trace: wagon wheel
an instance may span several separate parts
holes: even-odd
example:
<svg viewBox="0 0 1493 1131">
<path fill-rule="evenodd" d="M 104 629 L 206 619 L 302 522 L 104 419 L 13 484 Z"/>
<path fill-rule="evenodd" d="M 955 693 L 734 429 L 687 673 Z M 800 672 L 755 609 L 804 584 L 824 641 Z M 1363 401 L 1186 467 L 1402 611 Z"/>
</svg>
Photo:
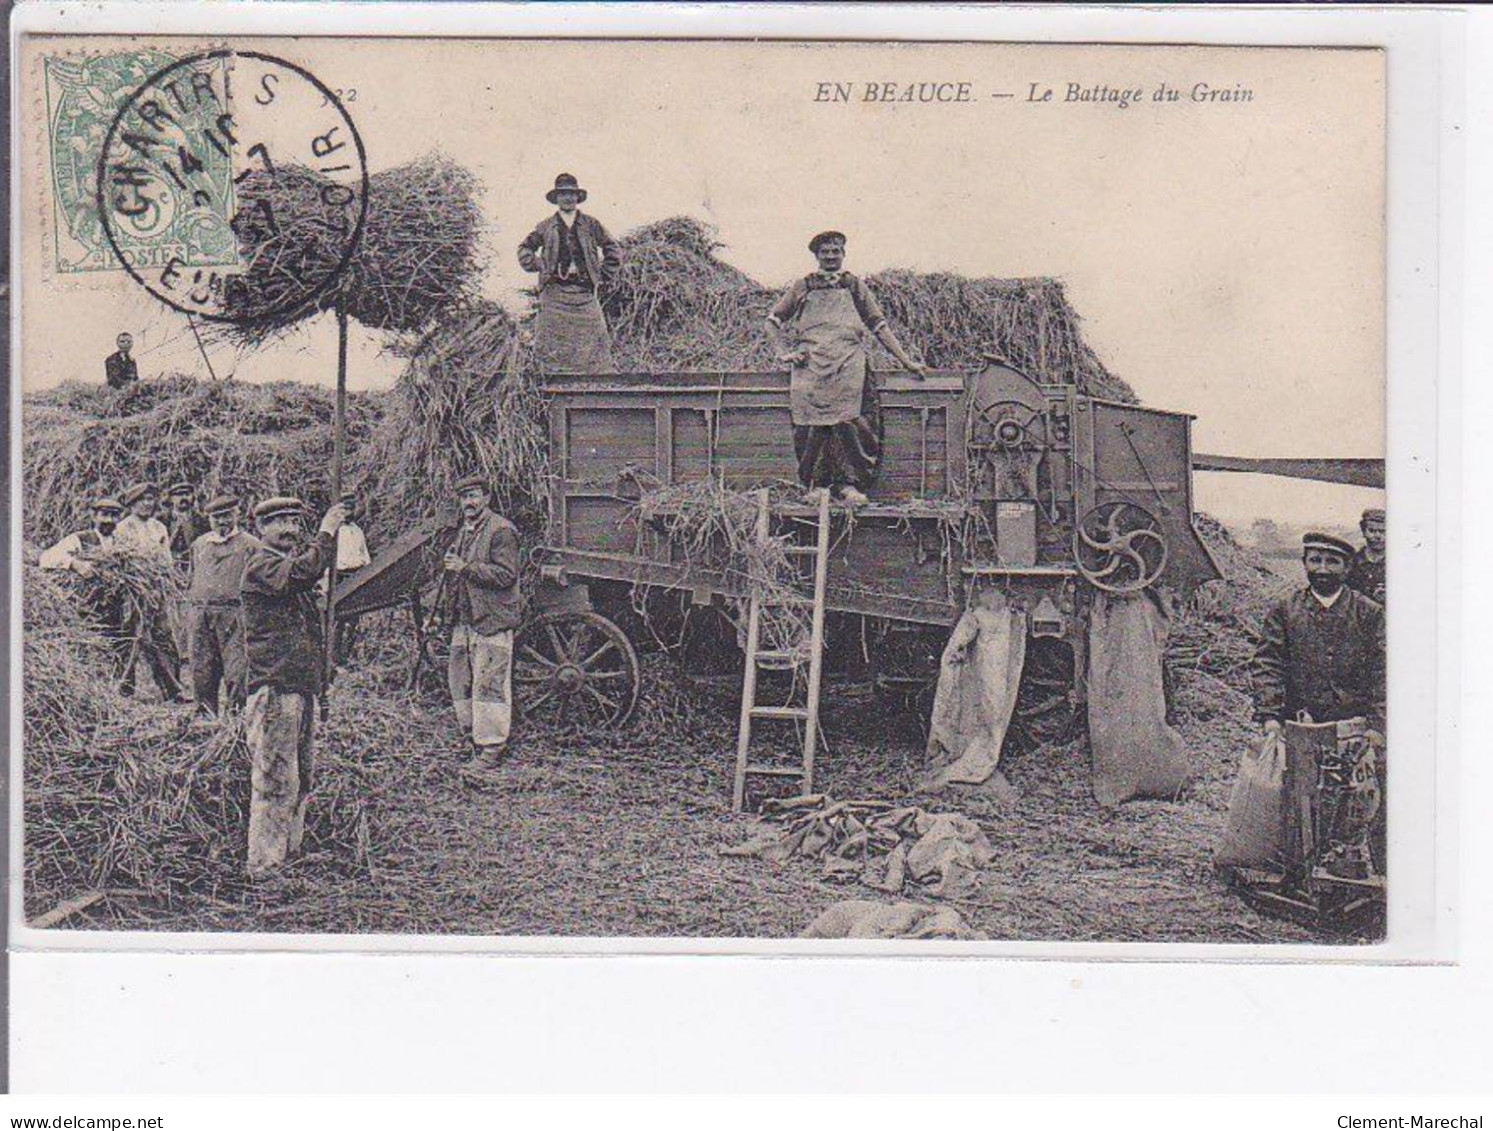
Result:
<svg viewBox="0 0 1493 1131">
<path fill-rule="evenodd" d="M 1159 520 L 1142 506 L 1122 500 L 1100 504 L 1089 511 L 1076 527 L 1074 540 L 1075 562 L 1080 573 L 1097 588 L 1110 593 L 1132 593 L 1144 589 L 1162 575 L 1167 559 L 1167 543 Z"/>
<path fill-rule="evenodd" d="M 526 718 L 569 728 L 608 727 L 623 724 L 634 710 L 640 686 L 639 666 L 634 649 L 624 633 L 611 621 L 594 612 L 554 612 L 541 616 L 524 627 L 516 642 L 513 669 L 516 704 Z"/>
</svg>

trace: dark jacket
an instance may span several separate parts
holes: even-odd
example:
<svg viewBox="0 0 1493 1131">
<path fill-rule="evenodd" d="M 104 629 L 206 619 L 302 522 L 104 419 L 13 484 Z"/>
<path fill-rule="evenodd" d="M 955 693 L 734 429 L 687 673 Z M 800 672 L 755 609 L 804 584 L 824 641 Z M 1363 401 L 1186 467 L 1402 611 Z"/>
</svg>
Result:
<svg viewBox="0 0 1493 1131">
<path fill-rule="evenodd" d="M 319 532 L 309 547 L 295 555 L 284 555 L 265 545 L 255 546 L 246 559 L 240 590 L 247 655 L 247 693 L 265 686 L 287 692 L 320 693 L 322 680 L 322 623 L 316 601 L 316 584 L 333 558 L 335 547 L 333 536 Z"/>
<path fill-rule="evenodd" d="M 620 247 L 599 221 L 587 214 L 577 212 L 575 227 L 584 257 L 586 270 L 598 291 L 611 284 L 621 266 Z M 562 221 L 556 212 L 543 221 L 517 246 L 520 266 L 526 271 L 540 273 L 538 285 L 541 290 L 556 279 L 553 271 L 559 263 Z M 542 263 L 536 253 L 543 250 Z"/>
<path fill-rule="evenodd" d="M 1383 607 L 1351 589 L 1345 587 L 1331 608 L 1324 608 L 1308 589 L 1299 590 L 1279 602 L 1266 617 L 1254 659 L 1253 672 L 1257 720 L 1295 720 L 1303 710 L 1318 724 L 1364 716 L 1375 729 L 1383 729 L 1385 714 L 1385 640 Z"/>
<path fill-rule="evenodd" d="M 205 518 L 193 512 L 183 516 L 173 511 L 167 524 L 170 535 L 170 548 L 173 556 L 182 561 L 188 560 L 193 542 L 210 530 L 210 525 Z"/>
<path fill-rule="evenodd" d="M 105 359 L 106 381 L 110 388 L 119 389 L 138 380 L 137 364 L 133 358 L 117 351 Z"/>
<path fill-rule="evenodd" d="M 460 573 L 450 575 L 447 585 L 447 617 L 450 624 L 469 623 L 476 632 L 487 635 L 517 628 L 523 615 L 518 583 L 520 547 L 517 529 L 510 521 L 489 510 L 471 532 L 462 528 L 452 549 L 468 563 Z"/>
<path fill-rule="evenodd" d="M 1365 549 L 1359 549 L 1351 562 L 1345 581 L 1348 586 L 1381 605 L 1385 604 L 1385 558 L 1374 561 L 1367 558 Z"/>
</svg>

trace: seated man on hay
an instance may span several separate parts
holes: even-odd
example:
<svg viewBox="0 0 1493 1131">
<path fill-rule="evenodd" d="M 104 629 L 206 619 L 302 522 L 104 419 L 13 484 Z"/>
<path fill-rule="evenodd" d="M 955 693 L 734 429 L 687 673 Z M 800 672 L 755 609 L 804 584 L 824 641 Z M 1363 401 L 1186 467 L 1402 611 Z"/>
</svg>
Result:
<svg viewBox="0 0 1493 1131">
<path fill-rule="evenodd" d="M 869 368 L 868 331 L 879 340 L 906 370 L 921 378 L 927 369 L 907 355 L 873 294 L 861 279 L 842 269 L 847 238 L 837 230 L 815 234 L 808 246 L 818 259 L 818 270 L 794 282 L 781 296 L 766 319 L 766 332 L 779 362 L 790 366 L 790 404 L 799 477 L 812 496 L 817 488 L 828 488 L 834 497 L 851 506 L 863 505 L 881 457 L 882 437 L 878 398 Z"/>
<path fill-rule="evenodd" d="M 317 698 L 322 694 L 324 665 L 321 613 L 316 600 L 317 583 L 334 558 L 336 533 L 345 515 L 339 503 L 328 509 L 310 546 L 301 549 L 303 503 L 292 497 L 275 497 L 262 501 L 253 512 L 261 542 L 247 554 L 239 590 L 246 659 L 245 735 L 251 759 L 251 798 L 246 869 L 251 877 L 266 877 L 299 851 L 314 765 L 312 742 Z"/>
<path fill-rule="evenodd" d="M 535 344 L 541 371 L 549 373 L 610 373 L 615 371 L 608 329 L 598 299 L 598 291 L 611 283 L 622 265 L 620 247 L 599 221 L 577 209 L 588 195 L 572 174 L 561 173 L 546 198 L 558 211 L 540 223 L 518 246 L 518 260 L 524 271 L 539 273 Z"/>
</svg>

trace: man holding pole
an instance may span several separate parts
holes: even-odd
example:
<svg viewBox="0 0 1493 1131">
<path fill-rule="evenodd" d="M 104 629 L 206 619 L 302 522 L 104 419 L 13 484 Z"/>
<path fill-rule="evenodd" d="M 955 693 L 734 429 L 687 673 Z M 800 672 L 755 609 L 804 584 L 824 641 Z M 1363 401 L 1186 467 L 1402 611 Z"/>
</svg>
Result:
<svg viewBox="0 0 1493 1131">
<path fill-rule="evenodd" d="M 316 702 L 323 690 L 323 641 L 321 617 L 315 601 L 317 583 L 334 559 L 336 533 L 344 518 L 340 504 L 328 509 L 311 544 L 301 550 L 302 503 L 292 497 L 274 497 L 261 502 L 253 511 L 262 543 L 248 554 L 240 587 L 247 665 L 246 738 L 251 757 L 252 786 L 247 866 L 250 877 L 263 877 L 281 866 L 299 850 L 313 771 L 312 742 Z"/>
</svg>

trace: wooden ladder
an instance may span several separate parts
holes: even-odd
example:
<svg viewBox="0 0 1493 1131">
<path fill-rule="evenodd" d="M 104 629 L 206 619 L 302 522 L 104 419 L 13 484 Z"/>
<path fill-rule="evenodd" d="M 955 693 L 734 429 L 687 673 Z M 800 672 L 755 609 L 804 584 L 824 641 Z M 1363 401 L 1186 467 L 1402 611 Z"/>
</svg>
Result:
<svg viewBox="0 0 1493 1131">
<path fill-rule="evenodd" d="M 800 794 L 812 792 L 815 753 L 820 736 L 819 711 L 823 655 L 825 608 L 830 539 L 829 490 L 820 489 L 814 546 L 787 545 L 788 554 L 813 558 L 813 594 L 811 602 L 801 597 L 792 604 L 812 604 L 806 696 L 804 706 L 763 706 L 756 701 L 758 670 L 795 666 L 804 660 L 798 652 L 765 650 L 759 647 L 763 610 L 781 606 L 765 600 L 755 589 L 750 598 L 738 744 L 733 790 L 733 808 L 740 812 L 744 806 L 747 777 L 753 775 L 800 778 Z M 804 723 L 801 767 L 752 764 L 750 754 L 754 719 L 795 719 Z M 759 490 L 756 535 L 759 544 L 765 544 L 771 535 L 771 514 L 768 490 Z"/>
</svg>

